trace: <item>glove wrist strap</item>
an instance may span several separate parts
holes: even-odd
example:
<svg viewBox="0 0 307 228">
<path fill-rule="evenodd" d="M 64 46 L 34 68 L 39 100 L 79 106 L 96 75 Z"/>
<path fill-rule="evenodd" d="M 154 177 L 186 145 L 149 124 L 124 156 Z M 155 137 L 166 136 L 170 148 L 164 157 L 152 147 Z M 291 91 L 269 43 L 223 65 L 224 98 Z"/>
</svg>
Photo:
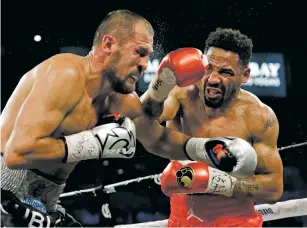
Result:
<svg viewBox="0 0 307 228">
<path fill-rule="evenodd" d="M 176 84 L 176 80 L 175 76 L 171 70 L 167 68 L 164 68 L 161 73 L 152 80 L 148 88 L 148 93 L 152 99 L 153 99 L 156 101 L 163 101 L 167 98 L 170 91 L 174 88 Z"/>
<path fill-rule="evenodd" d="M 210 167 L 208 167 L 209 173 L 209 180 L 207 188 L 205 192 L 206 193 L 223 195 L 229 197 L 231 197 L 234 191 L 234 188 L 237 181 L 237 178 L 231 176 L 225 172 L 221 171 L 221 170 Z"/>
<path fill-rule="evenodd" d="M 78 161 L 92 159 L 99 159 L 101 155 L 101 147 L 98 141 L 91 130 L 87 130 L 89 131 L 84 131 L 79 133 L 68 136 L 65 136 L 61 139 L 64 141 L 65 145 L 65 153 L 66 151 L 65 157 L 63 161 L 65 163 L 77 162 Z"/>
</svg>

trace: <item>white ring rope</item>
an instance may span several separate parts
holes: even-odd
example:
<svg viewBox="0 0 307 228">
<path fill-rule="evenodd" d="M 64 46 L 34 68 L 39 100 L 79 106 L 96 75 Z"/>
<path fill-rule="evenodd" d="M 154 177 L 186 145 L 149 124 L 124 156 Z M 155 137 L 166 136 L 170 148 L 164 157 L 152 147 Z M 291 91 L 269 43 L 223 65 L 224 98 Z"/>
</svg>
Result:
<svg viewBox="0 0 307 228">
<path fill-rule="evenodd" d="M 287 200 L 289 201 L 280 202 L 270 205 L 271 204 L 266 204 L 256 205 L 255 208 L 263 217 L 263 221 L 268 221 L 280 219 L 284 218 L 302 216 L 307 215 L 307 198 L 302 198 L 304 199 Z M 113 226 L 117 228 L 122 227 L 128 228 L 131 227 L 167 227 L 167 225 L 168 219 L 164 220 L 150 222 L 131 224 L 123 225 L 119 225 Z"/>
<path fill-rule="evenodd" d="M 143 177 L 141 177 L 124 181 L 108 185 L 104 186 L 104 187 L 101 185 L 97 187 L 92 188 L 83 190 L 78 190 L 61 194 L 59 198 L 63 198 L 73 196 L 81 195 L 85 193 L 91 193 L 96 194 L 96 191 L 102 189 L 107 193 L 112 193 L 116 192 L 115 189 L 115 187 L 128 185 L 128 184 L 142 181 L 148 179 L 154 179 L 155 183 L 159 185 L 160 185 L 161 176 L 162 174 L 161 173 L 159 174 L 150 175 Z M 300 147 L 300 146 L 307 145 L 307 142 L 302 142 L 304 143 L 300 143 L 287 146 L 279 148 L 278 150 L 280 151 L 293 148 Z"/>
<path fill-rule="evenodd" d="M 273 220 L 290 217 L 307 215 L 307 197 L 302 199 L 288 200 L 289 201 L 279 202 L 275 204 L 266 204 L 256 205 L 255 208 L 257 210 L 263 215 L 264 221 L 268 221 Z M 162 173 L 158 174 L 155 174 L 128 180 L 108 185 L 103 187 L 102 185 L 97 187 L 83 190 L 80 190 L 64 193 L 60 195 L 60 199 L 72 196 L 77 196 L 82 195 L 88 193 L 92 193 L 96 196 L 96 191 L 103 189 L 104 192 L 108 194 L 116 192 L 115 187 L 127 185 L 131 183 L 136 183 L 145 180 L 149 179 L 153 179 L 156 184 L 159 185 L 161 184 L 161 177 Z M 302 146 L 307 145 L 307 141 L 302 143 L 300 143 L 278 148 L 279 151 Z M 155 227 L 154 222 L 148 223 L 140 223 L 140 226 L 144 227 L 145 226 Z M 161 223 L 163 223 L 162 227 L 166 227 L 167 219 L 162 221 L 156 221 Z M 138 226 L 138 224 L 130 224 L 134 227 Z M 131 225 L 123 225 L 122 226 L 128 227 Z"/>
</svg>

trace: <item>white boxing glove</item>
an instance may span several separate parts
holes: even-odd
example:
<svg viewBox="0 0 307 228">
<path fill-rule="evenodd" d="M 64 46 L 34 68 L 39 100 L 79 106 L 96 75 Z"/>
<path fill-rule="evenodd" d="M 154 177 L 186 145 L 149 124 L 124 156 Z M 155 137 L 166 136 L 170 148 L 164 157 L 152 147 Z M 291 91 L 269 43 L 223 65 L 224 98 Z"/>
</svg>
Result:
<svg viewBox="0 0 307 228">
<path fill-rule="evenodd" d="M 114 114 L 106 116 L 101 120 L 101 125 L 96 127 L 91 130 L 84 131 L 72 135 L 66 136 L 62 138 L 65 144 L 65 149 L 66 153 L 63 162 L 67 163 L 90 159 L 113 158 L 132 158 L 134 155 L 136 147 L 136 131 L 135 126 L 133 122 L 130 118 Z"/>
<path fill-rule="evenodd" d="M 186 142 L 185 149 L 186 153 L 190 160 L 205 161 L 208 165 L 219 169 L 226 172 L 235 177 L 241 178 L 245 178 L 253 175 L 256 169 L 257 163 L 257 154 L 254 148 L 246 141 L 240 138 L 234 137 L 215 137 L 210 139 L 206 138 L 191 138 Z"/>
</svg>

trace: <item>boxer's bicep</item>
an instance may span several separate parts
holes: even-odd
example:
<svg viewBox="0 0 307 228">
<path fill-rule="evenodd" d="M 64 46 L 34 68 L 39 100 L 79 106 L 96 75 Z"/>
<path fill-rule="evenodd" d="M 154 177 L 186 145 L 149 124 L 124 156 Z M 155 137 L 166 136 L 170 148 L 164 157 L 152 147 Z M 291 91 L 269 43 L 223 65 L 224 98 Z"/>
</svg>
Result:
<svg viewBox="0 0 307 228">
<path fill-rule="evenodd" d="M 240 179 L 236 183 L 234 195 L 240 197 L 245 196 L 254 200 L 260 203 L 273 203 L 279 200 L 283 191 L 283 168 L 282 163 L 277 146 L 277 140 L 279 132 L 279 128 L 278 121 L 274 113 L 271 112 L 267 113 L 264 112 L 265 117 L 262 122 L 261 117 L 253 123 L 256 127 L 252 129 L 254 140 L 253 146 L 257 154 L 258 161 L 257 164 L 256 174 L 248 178 Z"/>
<path fill-rule="evenodd" d="M 50 66 L 44 75 L 36 75 L 36 81 L 32 88 L 32 89 L 18 113 L 15 125 L 7 146 L 6 148 L 6 152 L 13 153 L 21 155 L 31 153 L 31 150 L 36 150 L 37 146 L 43 150 L 50 140 L 45 141 L 41 140 L 50 136 L 59 125 L 69 110 L 71 110 L 81 97 L 82 80 L 74 70 L 70 67 L 62 67 Z M 43 143 L 38 145 L 38 141 Z"/>
<path fill-rule="evenodd" d="M 40 76 L 37 79 L 31 91 L 19 112 L 15 126 L 15 133 L 26 133 L 26 135 L 35 138 L 39 138 L 49 136 L 58 126 L 63 119 L 67 112 L 71 110 L 78 102 L 82 95 L 80 87 L 80 77 L 75 73 L 65 69 L 61 70 L 53 69 L 55 70 L 50 69 L 44 77 Z"/>
<path fill-rule="evenodd" d="M 258 135 L 256 136 L 256 140 L 253 146 L 257 153 L 258 161 L 257 170 L 258 174 L 263 176 L 263 180 L 262 184 L 272 187 L 270 188 L 272 192 L 278 195 L 283 191 L 283 166 L 281 158 L 278 150 L 277 143 L 279 132 L 279 125 L 278 120 L 274 113 L 270 111 L 267 116 L 267 117 L 258 130 Z"/>
<path fill-rule="evenodd" d="M 266 114 L 266 118 L 258 125 L 258 129 L 255 132 L 255 138 L 253 146 L 257 153 L 258 158 L 257 173 L 278 173 L 282 172 L 282 164 L 280 156 L 278 151 L 277 144 L 278 137 L 279 133 L 279 124 L 275 115 L 272 111 Z"/>
</svg>

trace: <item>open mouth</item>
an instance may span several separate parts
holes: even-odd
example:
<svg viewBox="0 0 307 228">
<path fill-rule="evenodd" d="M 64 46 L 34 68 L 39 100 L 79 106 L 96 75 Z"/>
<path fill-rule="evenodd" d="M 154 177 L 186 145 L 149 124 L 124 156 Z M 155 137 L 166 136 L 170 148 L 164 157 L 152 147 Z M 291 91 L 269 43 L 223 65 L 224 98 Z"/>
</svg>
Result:
<svg viewBox="0 0 307 228">
<path fill-rule="evenodd" d="M 205 94 L 207 98 L 211 98 L 212 99 L 222 96 L 222 91 L 220 89 L 211 87 L 207 87 L 205 91 Z"/>
</svg>

